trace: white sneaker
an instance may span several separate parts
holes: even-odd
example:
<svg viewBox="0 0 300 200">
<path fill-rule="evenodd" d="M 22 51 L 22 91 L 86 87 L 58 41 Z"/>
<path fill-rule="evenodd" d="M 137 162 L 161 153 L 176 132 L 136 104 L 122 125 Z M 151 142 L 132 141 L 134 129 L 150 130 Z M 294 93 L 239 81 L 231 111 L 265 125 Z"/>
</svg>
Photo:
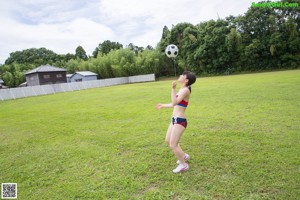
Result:
<svg viewBox="0 0 300 200">
<path fill-rule="evenodd" d="M 188 161 L 190 157 L 189 155 L 185 153 L 184 158 L 185 161 Z M 180 162 L 181 161 L 177 160 L 177 164 L 180 164 Z"/>
<path fill-rule="evenodd" d="M 173 170 L 173 173 L 178 173 L 186 171 L 189 169 L 189 165 L 186 163 L 184 164 L 179 164 L 176 169 Z"/>
</svg>

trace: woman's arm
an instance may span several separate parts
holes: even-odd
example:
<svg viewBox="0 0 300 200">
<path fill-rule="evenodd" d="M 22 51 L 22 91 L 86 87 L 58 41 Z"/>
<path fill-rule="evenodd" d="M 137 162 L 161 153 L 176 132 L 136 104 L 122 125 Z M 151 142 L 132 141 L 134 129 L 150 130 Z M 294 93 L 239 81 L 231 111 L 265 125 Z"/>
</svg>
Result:
<svg viewBox="0 0 300 200">
<path fill-rule="evenodd" d="M 171 103 L 174 107 L 175 106 L 178 104 L 176 98 L 176 81 L 173 81 L 172 83 L 171 98 Z"/>
<path fill-rule="evenodd" d="M 189 91 L 188 90 L 188 89 L 183 91 L 183 92 L 180 93 L 178 97 L 176 97 L 176 81 L 173 81 L 172 84 L 171 99 L 171 103 L 167 104 L 162 104 L 160 103 L 156 105 L 157 110 L 158 109 L 165 108 L 172 108 L 178 104 L 180 102 L 187 96 Z"/>
<path fill-rule="evenodd" d="M 174 107 L 171 103 L 169 104 L 162 104 L 160 103 L 156 105 L 157 110 L 158 109 L 165 108 L 173 108 Z"/>
<path fill-rule="evenodd" d="M 187 89 L 187 88 L 178 93 L 178 97 L 176 97 L 176 81 L 173 81 L 172 86 L 171 99 L 173 107 L 179 104 L 185 97 L 189 95 L 189 89 Z"/>
</svg>

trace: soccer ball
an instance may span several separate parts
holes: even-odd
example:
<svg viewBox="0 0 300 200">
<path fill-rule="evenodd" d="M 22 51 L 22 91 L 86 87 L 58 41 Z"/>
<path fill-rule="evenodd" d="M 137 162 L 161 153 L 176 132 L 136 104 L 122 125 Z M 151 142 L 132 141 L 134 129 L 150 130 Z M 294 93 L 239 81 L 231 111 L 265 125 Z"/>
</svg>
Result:
<svg viewBox="0 0 300 200">
<path fill-rule="evenodd" d="M 175 58 L 178 54 L 179 51 L 177 46 L 173 44 L 171 44 L 167 46 L 165 50 L 166 55 L 170 58 Z"/>
</svg>

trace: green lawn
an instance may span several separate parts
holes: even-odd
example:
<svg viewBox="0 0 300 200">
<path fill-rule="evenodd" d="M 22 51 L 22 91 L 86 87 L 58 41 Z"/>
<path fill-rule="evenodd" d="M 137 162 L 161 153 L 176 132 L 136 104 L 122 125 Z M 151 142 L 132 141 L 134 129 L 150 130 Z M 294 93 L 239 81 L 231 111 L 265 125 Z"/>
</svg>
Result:
<svg viewBox="0 0 300 200">
<path fill-rule="evenodd" d="M 171 81 L 165 81 L 125 85 L 79 91 L 0 102 L 0 183 L 18 183 L 18 199 L 52 199 L 204 199 L 248 199 L 300 199 L 300 163 L 299 159 L 300 147 L 300 70 L 204 78 L 199 78 L 193 87 L 192 95 L 187 111 L 188 127 L 181 141 L 182 148 L 191 155 L 189 172 L 174 175 L 172 171 L 176 166 L 176 160 L 164 141 L 165 133 L 170 121 L 172 109 L 156 110 L 154 106 L 157 102 L 168 103 L 170 99 Z"/>
</svg>

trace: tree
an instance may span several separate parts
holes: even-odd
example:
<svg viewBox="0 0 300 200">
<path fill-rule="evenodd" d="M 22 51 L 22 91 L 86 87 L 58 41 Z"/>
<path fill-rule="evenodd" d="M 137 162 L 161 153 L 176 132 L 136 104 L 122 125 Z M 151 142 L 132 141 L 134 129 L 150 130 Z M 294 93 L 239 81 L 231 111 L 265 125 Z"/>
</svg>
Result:
<svg viewBox="0 0 300 200">
<path fill-rule="evenodd" d="M 18 64 L 14 63 L 10 65 L 4 65 L 5 71 L 2 75 L 2 78 L 5 83 L 8 87 L 16 87 L 18 86 L 25 81 L 24 71 L 23 73 L 20 69 L 21 66 Z"/>
<path fill-rule="evenodd" d="M 87 60 L 88 58 L 88 57 L 85 50 L 84 50 L 82 46 L 78 46 L 75 51 L 75 57 L 83 60 Z"/>
<path fill-rule="evenodd" d="M 137 55 L 142 52 L 144 51 L 144 47 L 140 47 L 133 44 L 133 43 L 129 43 L 131 44 L 127 45 L 127 48 L 131 50 L 132 51 Z"/>
<path fill-rule="evenodd" d="M 159 73 L 159 69 L 161 57 L 161 53 L 159 51 L 149 50 L 144 50 L 136 59 L 136 65 L 138 68 L 138 72 L 140 72 L 142 74 L 154 73 L 157 74 Z"/>
<path fill-rule="evenodd" d="M 184 30 L 188 27 L 189 27 L 193 28 L 194 26 L 190 23 L 181 23 L 177 24 L 178 25 L 172 27 L 170 37 L 170 42 L 176 45 L 177 43 L 177 45 L 181 43 L 181 40 L 183 40 L 185 36 L 184 34 Z"/>
<path fill-rule="evenodd" d="M 264 48 L 260 41 L 261 40 L 255 39 L 252 42 L 252 43 L 245 47 L 245 55 L 248 59 L 247 60 L 248 65 L 246 66 L 245 66 L 244 70 L 251 71 L 260 70 L 264 68 L 264 66 L 262 63 L 262 59 L 263 59 L 262 55 L 262 51 Z"/>
<path fill-rule="evenodd" d="M 286 49 L 286 45 L 282 43 L 282 37 L 281 33 L 277 32 L 275 32 L 271 35 L 269 43 L 270 47 L 270 52 L 271 56 L 279 56 L 284 53 L 284 51 L 282 51 Z"/>
<path fill-rule="evenodd" d="M 210 21 L 202 23 L 197 26 L 199 32 L 198 36 L 199 44 L 195 52 L 195 60 L 197 60 L 200 66 L 195 70 L 199 73 L 221 73 L 225 72 L 228 68 L 229 64 L 229 60 L 227 52 L 227 47 L 225 41 L 226 37 L 229 33 L 228 24 L 225 20 L 219 20 L 215 21 L 211 19 Z"/>
<path fill-rule="evenodd" d="M 78 58 L 79 59 L 72 59 L 67 62 L 65 67 L 66 67 L 68 73 L 72 74 L 73 73 L 74 73 L 79 70 L 79 67 L 80 63 L 82 60 Z"/>
<path fill-rule="evenodd" d="M 148 46 L 144 49 L 147 50 L 154 50 L 154 48 L 150 45 L 146 45 Z"/>
<path fill-rule="evenodd" d="M 158 51 L 163 53 L 164 52 L 166 47 L 170 44 L 170 39 L 171 33 L 167 26 L 164 26 L 161 39 L 160 40 L 160 41 L 157 46 Z"/>
<path fill-rule="evenodd" d="M 13 64 L 11 63 L 24 64 L 31 64 L 36 66 L 44 64 L 51 64 L 55 62 L 60 59 L 60 56 L 52 51 L 45 48 L 40 48 L 38 49 L 34 48 L 30 48 L 32 49 L 28 49 L 21 51 L 11 52 L 9 58 L 6 59 L 5 64 L 8 65 Z"/>
<path fill-rule="evenodd" d="M 241 62 L 239 60 L 241 55 L 242 49 L 242 41 L 241 34 L 238 32 L 237 32 L 235 28 L 231 28 L 230 32 L 226 37 L 225 42 L 227 47 L 228 61 L 229 61 L 228 68 L 229 66 L 228 71 L 229 71 L 233 70 L 237 68 L 241 65 Z"/>
<path fill-rule="evenodd" d="M 200 43 L 199 44 L 198 36 L 198 32 L 197 28 L 193 25 L 192 24 L 188 24 L 188 25 L 183 31 L 183 38 L 180 42 L 179 46 L 181 46 L 180 56 L 181 56 L 180 62 L 178 64 L 181 69 L 186 71 L 187 70 L 193 70 L 194 67 L 197 66 L 197 63 L 194 57 L 195 52 Z"/>
<path fill-rule="evenodd" d="M 118 42 L 111 42 L 110 40 L 106 40 L 102 43 L 99 43 L 98 48 L 97 46 L 93 53 L 93 57 L 96 58 L 96 56 L 97 58 L 99 51 L 102 55 L 107 54 L 112 50 L 116 49 L 120 49 L 123 48 L 123 45 Z"/>
<path fill-rule="evenodd" d="M 2 74 L 2 78 L 5 83 L 5 85 L 7 85 L 9 87 L 14 87 L 15 85 L 15 81 L 13 76 L 11 72 L 7 71 Z"/>
</svg>

